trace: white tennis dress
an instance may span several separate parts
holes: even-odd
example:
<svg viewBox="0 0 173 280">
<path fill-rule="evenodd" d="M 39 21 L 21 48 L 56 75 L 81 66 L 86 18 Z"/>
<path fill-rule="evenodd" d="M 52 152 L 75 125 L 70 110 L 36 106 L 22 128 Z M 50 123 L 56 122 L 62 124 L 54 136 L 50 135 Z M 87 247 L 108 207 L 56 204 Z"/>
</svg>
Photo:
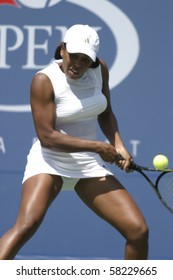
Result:
<svg viewBox="0 0 173 280">
<path fill-rule="evenodd" d="M 55 60 L 47 67 L 38 73 L 43 73 L 48 76 L 53 86 L 56 106 L 56 129 L 62 133 L 70 135 L 79 138 L 92 140 L 96 140 L 96 136 L 97 118 L 100 113 L 104 111 L 107 105 L 106 99 L 101 90 L 102 86 L 101 67 L 93 68 L 95 69 L 89 68 L 81 78 L 76 80 L 69 79 L 61 70 L 59 65 L 63 60 Z M 79 152 L 71 153 L 61 152 L 45 148 L 42 147 L 38 139 L 32 146 L 28 156 L 24 175 L 23 182 L 32 176 L 43 173 L 58 175 L 62 176 L 64 183 L 75 185 L 80 178 L 97 177 L 107 176 L 112 174 L 107 168 L 104 162 L 97 153 L 91 152 Z"/>
</svg>

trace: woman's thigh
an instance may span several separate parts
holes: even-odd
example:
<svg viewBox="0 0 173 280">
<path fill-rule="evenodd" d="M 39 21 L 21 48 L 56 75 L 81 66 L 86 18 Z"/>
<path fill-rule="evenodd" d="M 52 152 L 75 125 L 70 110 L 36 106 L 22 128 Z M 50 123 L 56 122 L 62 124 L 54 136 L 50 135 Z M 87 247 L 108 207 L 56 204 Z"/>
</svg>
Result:
<svg viewBox="0 0 173 280">
<path fill-rule="evenodd" d="M 140 210 L 137 205 L 133 199 L 127 191 L 115 177 L 111 176 L 107 176 L 102 178 L 97 178 L 81 179 L 76 186 L 75 190 L 79 196 L 95 213 L 108 222 L 118 230 L 126 237 L 135 229 L 140 227 L 145 226 L 145 221 L 143 216 Z"/>
<path fill-rule="evenodd" d="M 61 177 L 54 176 L 47 174 L 40 174 L 32 177 L 28 179 L 24 182 L 22 192 L 21 201 L 18 218 L 17 221 L 20 222 L 23 220 L 37 220 L 42 219 L 46 211 L 51 203 L 55 198 L 61 189 L 62 185 L 62 181 Z"/>
</svg>

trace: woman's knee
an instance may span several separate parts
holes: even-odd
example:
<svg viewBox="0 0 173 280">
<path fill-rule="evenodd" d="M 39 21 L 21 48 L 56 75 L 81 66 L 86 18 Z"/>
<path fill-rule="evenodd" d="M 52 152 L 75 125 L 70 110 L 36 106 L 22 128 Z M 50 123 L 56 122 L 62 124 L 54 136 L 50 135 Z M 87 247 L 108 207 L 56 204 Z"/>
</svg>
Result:
<svg viewBox="0 0 173 280">
<path fill-rule="evenodd" d="M 43 218 L 29 217 L 31 218 L 25 218 L 20 221 L 20 222 L 18 221 L 14 227 L 17 235 L 22 236 L 20 237 L 24 238 L 28 236 L 32 236 L 36 231 L 39 227 L 41 223 Z"/>
<path fill-rule="evenodd" d="M 140 222 L 133 223 L 129 228 L 126 238 L 127 240 L 132 242 L 135 241 L 143 241 L 148 242 L 149 233 L 149 229 L 147 225 L 144 220 L 143 222 L 139 221 Z"/>
</svg>

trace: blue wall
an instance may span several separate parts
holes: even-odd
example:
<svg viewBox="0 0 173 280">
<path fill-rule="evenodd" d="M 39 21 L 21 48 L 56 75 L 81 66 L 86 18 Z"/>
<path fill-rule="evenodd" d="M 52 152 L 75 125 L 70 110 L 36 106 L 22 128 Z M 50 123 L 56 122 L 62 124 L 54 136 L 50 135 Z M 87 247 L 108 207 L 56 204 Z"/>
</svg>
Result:
<svg viewBox="0 0 173 280">
<path fill-rule="evenodd" d="M 49 64 L 53 57 L 55 47 L 61 40 L 66 28 L 76 23 L 89 24 L 97 29 L 101 39 L 101 45 L 99 54 L 108 64 L 110 71 L 110 85 L 113 108 L 119 121 L 120 130 L 126 144 L 136 161 L 144 165 L 152 165 L 152 158 L 157 154 L 162 153 L 168 156 L 170 161 L 170 166 L 173 166 L 172 122 L 173 118 L 172 106 L 173 102 L 172 88 L 173 40 L 172 33 L 173 19 L 172 15 L 173 5 L 172 0 L 141 0 L 125 1 L 117 0 L 112 1 L 100 0 L 56 0 L 42 0 L 38 1 L 16 0 L 0 1 L 0 179 L 0 236 L 14 223 L 19 206 L 21 190 L 21 182 L 26 161 L 26 157 L 35 135 L 29 103 L 29 94 L 30 82 L 35 72 Z M 52 205 L 42 225 L 36 235 L 21 250 L 17 258 L 31 258 L 31 254 L 36 258 L 123 258 L 124 240 L 113 228 L 97 217 L 81 202 L 73 191 L 63 191 Z M 127 174 L 110 165 L 112 170 L 124 184 L 135 199 L 142 210 L 150 227 L 150 246 L 149 259 L 172 259 L 173 247 L 172 243 L 173 227 L 173 217 L 161 204 L 145 180 L 135 173 Z M 98 129 L 98 136 L 105 141 L 104 137 Z"/>
</svg>

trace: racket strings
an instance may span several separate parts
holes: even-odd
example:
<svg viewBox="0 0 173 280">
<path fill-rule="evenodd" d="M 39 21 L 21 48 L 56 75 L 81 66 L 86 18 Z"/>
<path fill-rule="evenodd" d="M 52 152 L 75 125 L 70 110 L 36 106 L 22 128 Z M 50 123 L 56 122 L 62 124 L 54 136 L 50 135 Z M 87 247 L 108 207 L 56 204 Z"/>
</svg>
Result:
<svg viewBox="0 0 173 280">
<path fill-rule="evenodd" d="M 158 185 L 157 184 L 158 191 L 160 195 L 161 199 L 166 206 L 171 210 L 173 211 L 173 172 L 168 172 L 159 178 Z"/>
</svg>

